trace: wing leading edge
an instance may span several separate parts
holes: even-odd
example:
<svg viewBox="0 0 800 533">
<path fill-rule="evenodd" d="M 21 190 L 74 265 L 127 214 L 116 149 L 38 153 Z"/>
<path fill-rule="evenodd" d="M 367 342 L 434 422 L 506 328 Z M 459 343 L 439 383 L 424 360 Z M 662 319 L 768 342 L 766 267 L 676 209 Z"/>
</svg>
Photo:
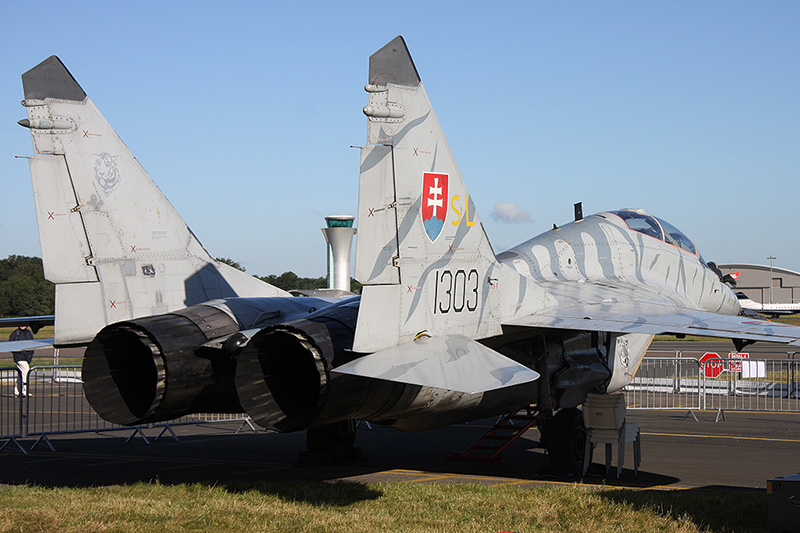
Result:
<svg viewBox="0 0 800 533">
<path fill-rule="evenodd" d="M 53 346 L 53 338 L 41 339 L 17 341 L 12 341 L 0 342 L 0 353 L 3 353 L 51 347 Z"/>
<path fill-rule="evenodd" d="M 606 331 L 618 333 L 667 334 L 684 334 L 781 343 L 800 347 L 800 327 L 739 316 L 727 315 L 696 310 L 682 309 L 667 305 L 649 302 L 618 301 L 589 304 L 576 304 L 565 307 L 548 308 L 536 313 L 506 321 L 503 326 L 508 326 L 597 331 Z"/>
</svg>

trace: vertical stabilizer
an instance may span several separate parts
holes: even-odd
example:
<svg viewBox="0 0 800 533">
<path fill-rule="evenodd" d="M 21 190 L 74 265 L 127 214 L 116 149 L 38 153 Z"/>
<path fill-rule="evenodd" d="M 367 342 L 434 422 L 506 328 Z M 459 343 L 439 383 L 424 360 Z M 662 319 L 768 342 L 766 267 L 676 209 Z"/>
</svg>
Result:
<svg viewBox="0 0 800 533">
<path fill-rule="evenodd" d="M 463 180 L 404 41 L 400 35 L 370 57 L 369 80 L 365 88 L 370 100 L 363 110 L 368 120 L 368 137 L 361 156 L 358 215 L 359 221 L 356 255 L 356 278 L 365 285 L 354 350 L 372 351 L 402 342 L 424 332 L 431 334 L 447 331 L 477 337 L 489 334 L 489 325 L 481 318 L 491 310 L 492 271 L 495 267 L 495 257 L 470 194 Z M 397 330 L 397 335 L 385 335 L 386 325 Z M 400 305 L 393 309 L 382 302 L 396 302 Z"/>
<path fill-rule="evenodd" d="M 87 342 L 101 327 L 113 322 L 170 311 L 216 298 L 236 296 L 285 296 L 284 292 L 240 271 L 214 261 L 58 58 L 52 56 L 22 75 L 28 118 L 18 122 L 31 131 L 35 155 L 30 158 L 30 162 L 45 277 L 56 284 L 56 344 Z"/>
</svg>

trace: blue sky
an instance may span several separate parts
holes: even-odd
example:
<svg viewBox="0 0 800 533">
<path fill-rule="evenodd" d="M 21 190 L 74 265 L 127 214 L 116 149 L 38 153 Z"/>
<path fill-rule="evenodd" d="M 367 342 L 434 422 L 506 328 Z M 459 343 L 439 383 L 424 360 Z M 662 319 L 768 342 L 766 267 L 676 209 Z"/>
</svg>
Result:
<svg viewBox="0 0 800 533">
<path fill-rule="evenodd" d="M 24 116 L 20 75 L 50 55 L 58 55 L 213 256 L 233 257 L 255 275 L 279 274 L 289 269 L 302 276 L 326 275 L 325 245 L 320 229 L 326 214 L 356 214 L 359 152 L 349 147 L 366 142 L 366 119 L 363 114 L 369 55 L 400 33 L 405 38 L 496 252 L 572 219 L 572 204 L 582 200 L 585 213 L 636 206 L 669 221 L 693 238 L 707 261 L 765 263 L 768 255 L 776 256 L 775 265 L 800 271 L 800 239 L 795 218 L 800 209 L 800 7 L 798 2 L 270 2 L 27 2 L 0 1 L 0 170 L 5 200 L 0 211 L 0 255 L 40 255 L 27 161 L 13 157 L 32 153 L 29 133 L 15 123 Z M 515 222 L 492 215 L 495 207 Z"/>
</svg>

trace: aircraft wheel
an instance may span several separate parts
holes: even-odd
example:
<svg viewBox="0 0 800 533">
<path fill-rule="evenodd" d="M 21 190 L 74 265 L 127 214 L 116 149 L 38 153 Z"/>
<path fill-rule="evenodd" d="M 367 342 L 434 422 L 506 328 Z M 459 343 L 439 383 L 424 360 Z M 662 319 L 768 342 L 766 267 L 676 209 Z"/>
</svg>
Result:
<svg viewBox="0 0 800 533">
<path fill-rule="evenodd" d="M 354 447 L 355 439 L 355 423 L 352 419 L 340 422 L 307 430 L 307 446 L 310 452 L 326 452 L 336 455 L 346 453 Z"/>
<path fill-rule="evenodd" d="M 551 467 L 559 473 L 581 475 L 583 467 L 586 437 L 586 429 L 584 425 L 582 412 L 576 408 L 566 408 L 558 411 L 550 422 L 546 448 L 550 459 Z"/>
<path fill-rule="evenodd" d="M 352 460 L 360 457 L 360 450 L 355 445 L 355 421 L 349 420 L 339 422 L 306 430 L 306 437 L 308 452 L 301 452 L 297 464 L 317 464 Z"/>
</svg>

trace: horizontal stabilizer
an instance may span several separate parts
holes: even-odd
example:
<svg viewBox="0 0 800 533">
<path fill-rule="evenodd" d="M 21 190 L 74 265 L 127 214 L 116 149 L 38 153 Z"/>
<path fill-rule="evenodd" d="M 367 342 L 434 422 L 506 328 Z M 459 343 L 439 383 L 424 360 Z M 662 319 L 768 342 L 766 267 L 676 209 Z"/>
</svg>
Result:
<svg viewBox="0 0 800 533">
<path fill-rule="evenodd" d="M 530 382 L 540 378 L 538 373 L 465 336 L 456 334 L 444 336 L 425 337 L 368 355 L 333 369 L 337 372 L 372 378 L 470 393 L 478 393 Z"/>
<path fill-rule="evenodd" d="M 28 340 L 14 341 L 0 342 L 0 353 L 6 353 L 15 351 L 31 350 L 41 348 L 45 348 L 53 346 L 53 338 L 43 339 Z"/>
<path fill-rule="evenodd" d="M 42 326 L 54 325 L 55 321 L 55 315 L 38 315 L 36 316 L 10 317 L 4 318 L 0 318 L 0 327 L 11 327 L 28 326 L 32 328 L 35 334 Z"/>
</svg>

